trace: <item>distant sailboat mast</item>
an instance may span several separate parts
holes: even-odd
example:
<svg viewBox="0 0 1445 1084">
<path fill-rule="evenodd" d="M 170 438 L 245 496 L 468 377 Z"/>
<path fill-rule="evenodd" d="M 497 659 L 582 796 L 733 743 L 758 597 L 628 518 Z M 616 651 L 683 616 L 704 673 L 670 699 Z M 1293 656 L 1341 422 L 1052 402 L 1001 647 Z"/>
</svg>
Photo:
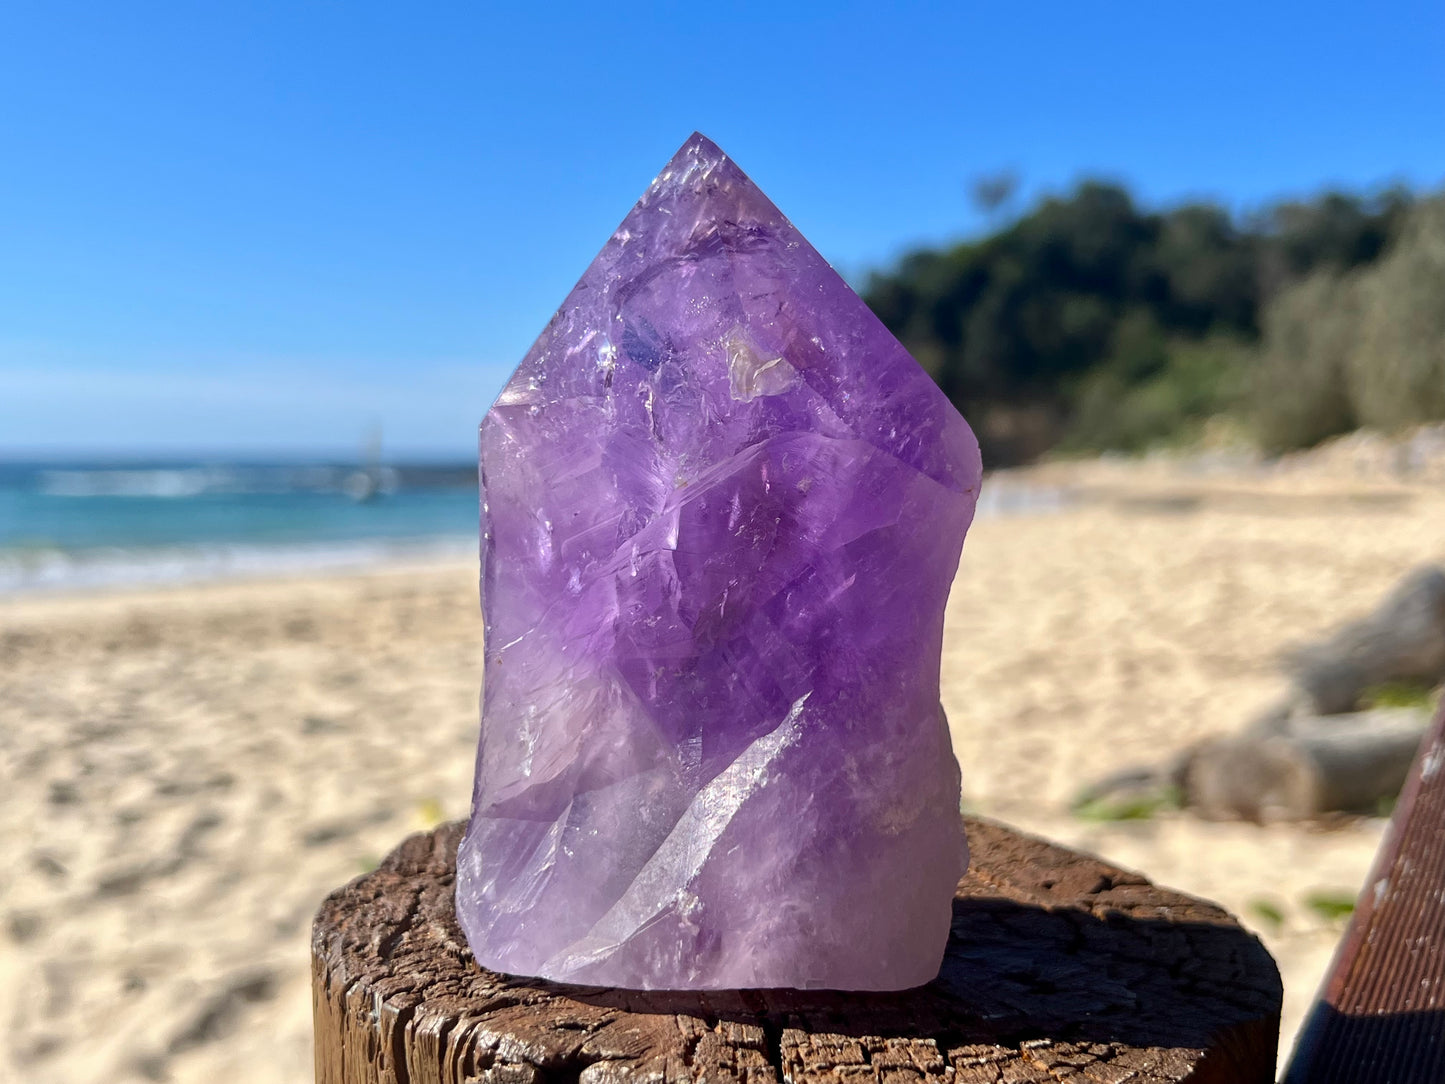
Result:
<svg viewBox="0 0 1445 1084">
<path fill-rule="evenodd" d="M 376 419 L 367 428 L 363 436 L 361 462 L 360 467 L 345 478 L 342 488 L 346 495 L 359 502 L 371 501 L 381 496 L 389 495 L 397 489 L 399 480 L 396 469 L 382 465 L 382 423 Z"/>
</svg>

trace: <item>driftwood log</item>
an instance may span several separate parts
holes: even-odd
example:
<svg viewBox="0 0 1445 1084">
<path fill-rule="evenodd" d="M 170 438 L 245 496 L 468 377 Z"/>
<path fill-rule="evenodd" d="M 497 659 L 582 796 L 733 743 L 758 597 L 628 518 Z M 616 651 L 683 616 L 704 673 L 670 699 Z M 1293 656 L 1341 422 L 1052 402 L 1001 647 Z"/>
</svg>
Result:
<svg viewBox="0 0 1445 1084">
<path fill-rule="evenodd" d="M 1360 706 L 1361 695 L 1372 686 L 1397 681 L 1433 686 L 1445 680 L 1445 568 L 1426 565 L 1405 576 L 1372 613 L 1348 623 L 1320 641 L 1299 647 L 1287 654 L 1283 663 L 1299 699 L 1298 707 L 1306 714 L 1326 715 L 1353 711 Z"/>
<path fill-rule="evenodd" d="M 951 938 L 940 977 L 924 988 L 893 994 L 774 990 L 698 992 L 643 992 L 563 985 L 490 973 L 476 965 L 455 922 L 452 892 L 459 823 L 409 838 L 375 871 L 335 892 L 322 906 L 313 929 L 313 983 L 317 1084 L 424 1084 L 648 1081 L 843 1082 L 1007 1081 L 1260 1084 L 1273 1080 L 1281 998 L 1279 972 L 1261 944 L 1218 906 L 1152 885 L 1140 876 L 986 821 L 968 821 L 974 863 L 957 890 Z"/>
<path fill-rule="evenodd" d="M 1191 811 L 1206 819 L 1268 822 L 1310 820 L 1332 813 L 1378 814 L 1399 792 L 1430 719 L 1425 708 L 1384 708 L 1331 716 L 1270 714 L 1238 733 L 1204 738 L 1165 763 L 1131 768 L 1113 774 L 1083 790 L 1075 799 L 1077 807 L 1107 809 L 1160 803 L 1171 793 Z"/>
<path fill-rule="evenodd" d="M 1362 710 L 1371 690 L 1397 683 L 1426 689 L 1445 683 L 1445 568 L 1424 565 L 1405 576 L 1371 613 L 1343 625 L 1320 640 L 1294 648 L 1280 659 L 1290 687 L 1276 704 L 1237 733 L 1209 738 L 1183 750 L 1167 762 L 1128 768 L 1098 781 L 1075 798 L 1080 805 L 1144 803 L 1172 791 L 1189 809 L 1209 819 L 1308 820 L 1333 812 L 1374 813 L 1398 794 L 1429 719 L 1427 707 Z"/>
<path fill-rule="evenodd" d="M 1269 720 L 1239 734 L 1205 740 L 1192 748 L 1178 766 L 1176 779 L 1188 807 L 1210 819 L 1240 819 L 1261 822 L 1313 819 L 1329 812 L 1379 813 L 1381 802 L 1399 794 L 1430 718 L 1424 709 L 1386 708 L 1331 716 L 1292 716 Z"/>
</svg>

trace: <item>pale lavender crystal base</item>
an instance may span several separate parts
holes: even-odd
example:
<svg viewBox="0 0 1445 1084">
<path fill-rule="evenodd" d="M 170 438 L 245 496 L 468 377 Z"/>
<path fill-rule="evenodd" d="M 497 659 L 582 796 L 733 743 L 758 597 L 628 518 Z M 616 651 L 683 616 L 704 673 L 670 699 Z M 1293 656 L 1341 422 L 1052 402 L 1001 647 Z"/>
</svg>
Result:
<svg viewBox="0 0 1445 1084">
<path fill-rule="evenodd" d="M 675 989 L 762 987 L 904 989 L 934 978 L 947 940 L 953 890 L 968 861 L 959 815 L 959 775 L 938 701 L 942 614 L 981 477 L 976 441 L 960 414 L 824 260 L 718 147 L 695 135 L 671 161 L 574 288 L 486 417 L 481 430 L 486 679 L 472 818 L 458 857 L 457 914 L 478 962 L 495 970 L 586 984 Z"/>
</svg>

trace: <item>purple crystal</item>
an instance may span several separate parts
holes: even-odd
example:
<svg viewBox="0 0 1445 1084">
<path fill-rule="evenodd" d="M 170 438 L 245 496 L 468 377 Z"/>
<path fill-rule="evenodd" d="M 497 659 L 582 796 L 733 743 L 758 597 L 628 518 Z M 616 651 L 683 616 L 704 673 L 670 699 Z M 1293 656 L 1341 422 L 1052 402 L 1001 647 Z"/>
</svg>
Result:
<svg viewBox="0 0 1445 1084">
<path fill-rule="evenodd" d="M 938 699 L 943 611 L 981 479 L 977 445 L 964 419 L 865 305 L 749 179 L 713 143 L 695 134 L 668 164 L 568 296 L 487 415 L 481 431 L 486 679 L 472 816 L 458 859 L 457 913 L 479 963 L 496 970 L 587 984 L 680 989 L 758 987 L 904 989 L 935 977 L 949 932 L 952 892 L 968 861 L 959 816 L 959 776 Z"/>
</svg>

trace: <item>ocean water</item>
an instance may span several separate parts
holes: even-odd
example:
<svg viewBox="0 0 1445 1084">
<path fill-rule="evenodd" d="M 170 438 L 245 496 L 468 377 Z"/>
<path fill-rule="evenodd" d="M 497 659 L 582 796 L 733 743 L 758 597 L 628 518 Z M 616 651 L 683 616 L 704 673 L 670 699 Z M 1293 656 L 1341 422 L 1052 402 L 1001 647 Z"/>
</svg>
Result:
<svg viewBox="0 0 1445 1084">
<path fill-rule="evenodd" d="M 0 462 L 0 595 L 20 593 L 360 568 L 394 561 L 476 557 L 480 506 L 473 465 L 413 465 L 365 470 L 342 464 L 162 462 Z M 979 517 L 1055 511 L 1071 502 L 1071 495 L 998 476 L 985 480 L 978 506 Z"/>
<path fill-rule="evenodd" d="M 475 470 L 471 465 L 415 465 L 366 469 L 340 464 L 173 462 L 0 462 L 0 594 L 140 583 L 164 583 L 298 571 L 354 568 L 394 560 L 476 555 L 479 506 Z"/>
</svg>

